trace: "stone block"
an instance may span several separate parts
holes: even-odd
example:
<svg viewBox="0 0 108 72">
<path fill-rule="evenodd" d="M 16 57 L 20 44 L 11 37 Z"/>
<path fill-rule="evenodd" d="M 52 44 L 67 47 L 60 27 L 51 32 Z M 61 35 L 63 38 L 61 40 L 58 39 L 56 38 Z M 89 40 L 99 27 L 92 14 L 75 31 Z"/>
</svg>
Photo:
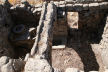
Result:
<svg viewBox="0 0 108 72">
<path fill-rule="evenodd" d="M 60 0 L 59 5 L 62 5 L 66 3 L 65 1 L 61 1 Z"/>
<path fill-rule="evenodd" d="M 74 4 L 66 4 L 66 11 L 70 11 L 70 12 L 74 10 L 73 5 Z"/>
<path fill-rule="evenodd" d="M 74 10 L 77 11 L 82 11 L 83 9 L 83 4 L 74 4 Z"/>
<path fill-rule="evenodd" d="M 41 8 L 42 6 L 42 4 L 37 4 L 36 3 L 35 8 Z"/>
<path fill-rule="evenodd" d="M 66 4 L 73 3 L 75 1 L 71 0 L 65 0 Z"/>
<path fill-rule="evenodd" d="M 90 3 L 89 6 L 89 10 L 98 10 L 99 8 L 99 3 Z"/>
<path fill-rule="evenodd" d="M 108 2 L 101 2 L 100 4 L 99 2 L 100 8 L 101 9 L 108 9 Z"/>
<path fill-rule="evenodd" d="M 88 71 L 91 72 L 100 72 L 98 71 Z"/>
<path fill-rule="evenodd" d="M 9 58 L 5 56 L 2 56 L 0 59 L 0 68 L 4 65 L 9 61 Z"/>
<path fill-rule="evenodd" d="M 59 69 L 58 69 L 54 68 L 54 72 L 63 72 Z"/>
<path fill-rule="evenodd" d="M 59 2 L 58 1 L 54 1 L 54 4 L 58 7 L 59 6 Z"/>
<path fill-rule="evenodd" d="M 52 49 L 63 49 L 67 46 L 63 45 L 60 45 L 56 46 L 52 46 Z"/>
<path fill-rule="evenodd" d="M 80 71 L 76 68 L 67 68 L 65 72 L 78 72 Z"/>
<path fill-rule="evenodd" d="M 89 10 L 89 4 L 83 4 L 83 10 Z"/>
<path fill-rule="evenodd" d="M 60 5 L 57 7 L 59 8 L 58 11 L 60 9 L 64 11 L 65 11 L 65 4 Z"/>
<path fill-rule="evenodd" d="M 108 72 L 108 69 L 105 69 L 105 72 Z"/>
</svg>

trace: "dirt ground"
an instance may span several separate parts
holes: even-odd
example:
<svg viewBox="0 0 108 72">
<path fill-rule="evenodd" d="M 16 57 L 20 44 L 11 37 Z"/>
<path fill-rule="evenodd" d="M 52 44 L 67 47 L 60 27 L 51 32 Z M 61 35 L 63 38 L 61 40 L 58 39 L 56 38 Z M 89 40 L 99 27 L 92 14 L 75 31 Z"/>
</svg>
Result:
<svg viewBox="0 0 108 72">
<path fill-rule="evenodd" d="M 88 38 L 87 35 L 83 34 L 79 32 L 73 32 L 75 33 L 70 35 L 72 36 L 68 37 L 68 40 L 66 48 L 64 49 L 58 50 L 60 49 L 56 50 L 52 50 L 52 64 L 54 68 L 60 69 L 63 71 L 61 72 L 65 72 L 65 69 L 68 68 L 79 68 L 77 69 L 82 70 L 86 72 L 93 71 L 98 71 L 103 72 L 103 66 L 105 65 L 103 65 L 101 57 L 99 52 L 95 48 L 98 48 L 98 45 L 97 47 L 96 45 L 94 49 L 91 44 L 88 42 Z"/>
</svg>

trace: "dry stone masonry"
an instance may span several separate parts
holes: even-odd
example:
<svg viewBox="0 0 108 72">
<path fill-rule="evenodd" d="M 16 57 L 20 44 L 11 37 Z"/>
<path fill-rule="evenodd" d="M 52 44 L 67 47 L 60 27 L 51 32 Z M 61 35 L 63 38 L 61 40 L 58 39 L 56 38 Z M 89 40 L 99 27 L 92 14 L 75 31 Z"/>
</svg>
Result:
<svg viewBox="0 0 108 72">
<path fill-rule="evenodd" d="M 107 31 L 108 25 L 108 14 L 106 18 L 106 23 L 102 37 L 101 43 L 100 43 L 102 51 L 102 55 L 103 61 L 107 69 L 108 67 L 108 60 L 107 62 L 108 58 L 107 60 L 108 56 L 107 58 L 108 54 L 107 41 L 107 35 L 108 29 Z"/>
<path fill-rule="evenodd" d="M 97 44 L 98 44 L 99 51 L 101 55 L 103 63 L 104 63 L 105 70 L 103 70 L 103 72 L 107 72 L 108 68 L 108 52 L 107 43 L 108 36 L 107 38 L 108 18 L 108 14 L 107 16 L 108 8 L 108 1 L 106 0 L 72 0 L 56 1 L 58 0 L 51 1 L 47 1 L 40 3 L 36 3 L 36 1 L 34 0 L 20 0 L 22 1 L 17 0 L 13 3 L 11 3 L 11 0 L 0 0 L 0 72 L 63 72 L 59 69 L 53 68 L 52 63 L 52 59 L 51 55 L 52 49 L 62 49 L 66 48 L 68 40 L 68 35 L 73 34 L 74 34 L 74 30 L 77 28 L 72 29 L 73 33 L 69 32 L 69 27 L 68 16 L 70 12 L 77 12 L 77 18 L 79 21 L 76 20 L 75 22 L 70 19 L 71 23 L 70 24 L 73 22 L 78 25 L 77 29 L 82 30 L 80 31 L 87 30 L 87 32 L 92 31 L 94 31 L 91 29 L 98 29 L 98 26 L 102 21 L 106 24 L 103 27 L 104 28 L 102 34 L 101 32 L 102 38 Z M 67 72 L 85 72 L 76 68 L 68 68 L 64 71 Z M 88 71 L 91 72 L 99 72 L 97 71 Z M 100 25 L 99 31 L 102 27 Z M 92 43 L 94 43 L 91 41 L 87 41 Z M 84 25 L 82 24 L 87 23 Z"/>
<path fill-rule="evenodd" d="M 36 72 L 34 71 L 39 72 L 52 72 L 52 68 L 50 62 L 51 64 L 51 52 L 50 54 L 51 50 L 51 47 L 52 43 L 51 45 L 52 37 L 52 33 L 51 33 L 52 31 L 54 19 L 55 17 L 53 16 L 57 14 L 55 14 L 56 10 L 55 12 L 56 9 L 54 5 L 55 4 L 50 3 L 52 4 L 47 4 L 46 2 L 44 6 L 43 4 L 43 10 L 41 14 L 39 25 L 37 29 L 37 34 L 35 42 L 33 46 L 33 49 L 31 51 L 31 55 L 35 57 L 30 58 L 32 57 L 28 58 L 28 62 L 27 60 L 25 67 L 25 72 Z"/>
</svg>

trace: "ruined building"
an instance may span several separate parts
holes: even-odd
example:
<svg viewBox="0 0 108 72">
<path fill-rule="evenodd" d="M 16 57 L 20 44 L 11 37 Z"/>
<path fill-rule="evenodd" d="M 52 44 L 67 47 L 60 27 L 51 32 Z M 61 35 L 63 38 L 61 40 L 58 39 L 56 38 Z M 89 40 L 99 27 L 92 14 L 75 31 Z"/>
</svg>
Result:
<svg viewBox="0 0 108 72">
<path fill-rule="evenodd" d="M 108 72 L 108 20 L 108 0 L 55 0 L 5 0 L 0 0 L 0 72 Z"/>
</svg>

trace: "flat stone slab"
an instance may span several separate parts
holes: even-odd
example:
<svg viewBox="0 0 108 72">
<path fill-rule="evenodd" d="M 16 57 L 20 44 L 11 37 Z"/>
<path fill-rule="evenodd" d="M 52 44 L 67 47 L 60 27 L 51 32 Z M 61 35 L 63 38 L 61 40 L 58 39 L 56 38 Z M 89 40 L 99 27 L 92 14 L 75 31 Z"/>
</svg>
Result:
<svg viewBox="0 0 108 72">
<path fill-rule="evenodd" d="M 76 68 L 67 68 L 65 72 L 78 72 L 80 71 Z"/>
<path fill-rule="evenodd" d="M 67 47 L 64 45 L 58 45 L 56 46 L 52 46 L 52 49 L 63 49 Z"/>
</svg>

